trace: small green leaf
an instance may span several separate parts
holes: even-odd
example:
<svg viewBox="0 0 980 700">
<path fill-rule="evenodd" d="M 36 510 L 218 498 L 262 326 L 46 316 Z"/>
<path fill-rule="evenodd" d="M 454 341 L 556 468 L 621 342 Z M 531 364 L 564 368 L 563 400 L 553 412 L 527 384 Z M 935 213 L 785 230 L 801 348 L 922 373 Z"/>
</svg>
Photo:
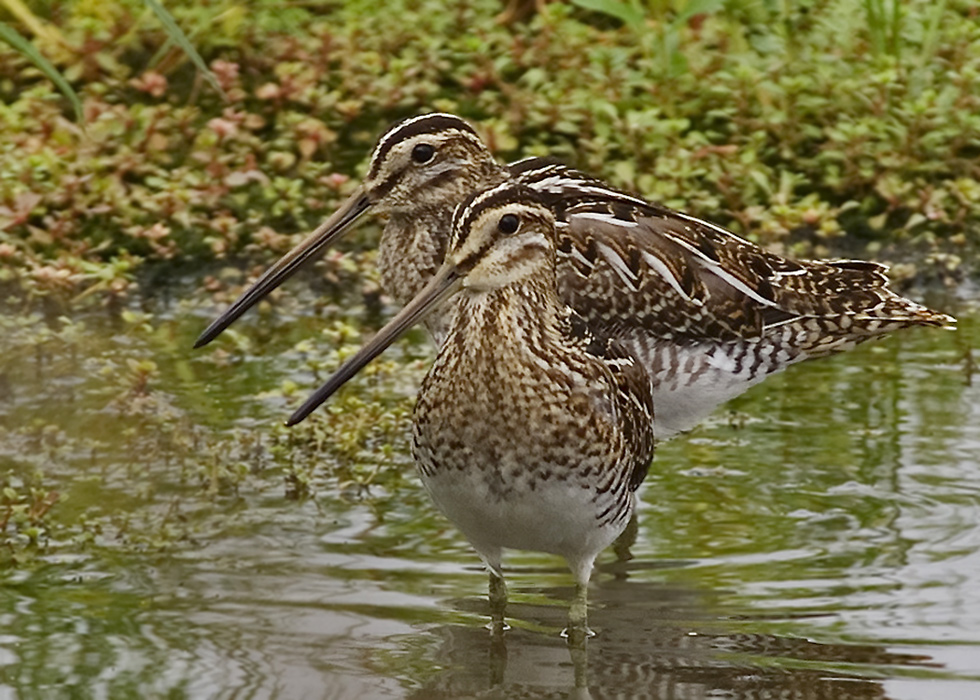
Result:
<svg viewBox="0 0 980 700">
<path fill-rule="evenodd" d="M 680 11 L 675 21 L 677 25 L 685 23 L 694 16 L 703 14 L 708 15 L 716 13 L 723 9 L 724 4 L 724 0 L 689 0 Z"/>
<path fill-rule="evenodd" d="M 636 2 L 625 2 L 618 0 L 572 0 L 572 3 L 584 9 L 597 12 L 611 16 L 634 28 L 640 28 L 646 19 L 641 5 Z"/>
</svg>

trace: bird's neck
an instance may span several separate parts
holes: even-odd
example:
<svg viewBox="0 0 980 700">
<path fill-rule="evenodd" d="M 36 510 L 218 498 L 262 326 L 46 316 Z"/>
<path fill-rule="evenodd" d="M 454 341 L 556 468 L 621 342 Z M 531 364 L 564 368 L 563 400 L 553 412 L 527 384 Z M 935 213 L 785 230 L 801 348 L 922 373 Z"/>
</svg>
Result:
<svg viewBox="0 0 980 700">
<path fill-rule="evenodd" d="M 385 291 L 401 304 L 406 304 L 425 286 L 443 262 L 448 241 L 448 231 L 451 225 L 452 210 L 433 208 L 427 211 L 420 211 L 415 218 L 392 215 L 384 228 L 378 250 L 378 267 L 382 285 Z"/>
<path fill-rule="evenodd" d="M 554 275 L 549 275 L 491 290 L 464 289 L 457 297 L 446 344 L 461 344 L 470 349 L 477 344 L 486 347 L 479 352 L 492 354 L 499 350 L 505 352 L 516 347 L 543 348 L 561 345 L 566 324 L 565 310 L 558 297 Z"/>
<path fill-rule="evenodd" d="M 378 254 L 378 266 L 384 290 L 401 303 L 406 303 L 420 291 L 443 263 L 450 235 L 455 206 L 469 194 L 503 183 L 508 177 L 507 170 L 489 158 L 478 166 L 457 174 L 451 185 L 441 188 L 437 202 L 425 197 L 387 210 L 389 218 L 381 237 Z"/>
</svg>

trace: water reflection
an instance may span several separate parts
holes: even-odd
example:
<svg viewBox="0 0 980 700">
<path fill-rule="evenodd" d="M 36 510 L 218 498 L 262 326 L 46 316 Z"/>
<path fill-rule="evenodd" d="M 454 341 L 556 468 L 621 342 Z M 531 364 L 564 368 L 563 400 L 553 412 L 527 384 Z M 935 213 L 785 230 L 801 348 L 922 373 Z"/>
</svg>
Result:
<svg viewBox="0 0 980 700">
<path fill-rule="evenodd" d="M 434 601 L 396 591 L 384 583 L 336 586 L 336 577 L 318 580 L 289 556 L 272 557 L 262 566 L 237 566 L 215 550 L 203 561 L 165 562 L 141 573 L 155 581 L 134 581 L 129 590 L 117 579 L 49 587 L 33 585 L 19 597 L 19 611 L 4 618 L 7 635 L 0 637 L 0 687 L 31 689 L 42 694 L 67 692 L 79 697 L 218 697 L 319 698 L 406 697 L 420 698 L 525 697 L 801 698 L 887 698 L 878 676 L 895 669 L 931 671 L 937 666 L 924 654 L 891 652 L 884 645 L 820 643 L 795 636 L 755 631 L 756 627 L 805 626 L 807 619 L 736 613 L 731 592 L 614 578 L 603 572 L 593 590 L 593 624 L 599 632 L 582 655 L 571 652 L 559 636 L 572 586 L 520 587 L 511 611 L 514 626 L 499 644 L 479 622 L 486 603 L 482 596 L 470 595 Z M 559 574 L 535 568 L 513 572 L 521 581 Z M 636 568 L 670 575 L 670 565 L 647 563 Z M 63 606 L 65 589 L 74 593 L 75 605 Z M 419 575 L 433 584 L 445 577 Z M 467 577 L 483 581 L 479 571 Z M 433 613 L 441 622 L 425 622 Z"/>
<path fill-rule="evenodd" d="M 439 643 L 427 653 L 424 661 L 441 671 L 426 679 L 411 697 L 423 698 L 496 697 L 520 698 L 571 697 L 590 698 L 623 697 L 704 698 L 805 698 L 810 699 L 885 698 L 883 686 L 866 674 L 872 668 L 893 666 L 931 668 L 929 656 L 889 652 L 883 645 L 822 644 L 802 638 L 730 630 L 753 622 L 750 618 L 732 620 L 717 616 L 703 594 L 693 590 L 654 584 L 607 581 L 595 591 L 593 623 L 600 633 L 588 642 L 584 655 L 569 649 L 559 637 L 530 628 L 543 627 L 552 629 L 562 624 L 560 606 L 513 606 L 519 622 L 499 643 L 473 625 L 451 625 L 432 630 Z M 422 660 L 409 656 L 413 666 Z"/>
</svg>

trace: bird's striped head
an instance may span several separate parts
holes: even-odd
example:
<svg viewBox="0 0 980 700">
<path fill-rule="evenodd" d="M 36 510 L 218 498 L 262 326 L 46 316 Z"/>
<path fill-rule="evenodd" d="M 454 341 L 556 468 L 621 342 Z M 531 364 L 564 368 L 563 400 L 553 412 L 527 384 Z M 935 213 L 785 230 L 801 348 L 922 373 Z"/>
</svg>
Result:
<svg viewBox="0 0 980 700">
<path fill-rule="evenodd" d="M 464 279 L 463 286 L 475 290 L 490 290 L 525 280 L 532 276 L 553 273 L 555 262 L 555 217 L 533 190 L 518 184 L 506 183 L 470 196 L 456 208 L 447 259 Z"/>
<path fill-rule="evenodd" d="M 347 360 L 287 421 L 290 426 L 302 420 L 368 363 L 408 329 L 423 320 L 448 299 L 458 293 L 495 291 L 514 284 L 535 280 L 554 288 L 555 247 L 554 242 L 554 218 L 532 190 L 517 184 L 507 183 L 470 196 L 456 208 L 451 241 L 445 262 L 424 287 L 405 307 L 358 352 Z"/>
<path fill-rule="evenodd" d="M 450 114 L 434 113 L 407 119 L 391 127 L 379 140 L 373 151 L 367 175 L 363 182 L 335 212 L 303 241 L 278 261 L 200 335 L 195 347 L 208 343 L 251 307 L 292 275 L 301 265 L 322 253 L 368 211 L 401 215 L 415 221 L 422 220 L 431 225 L 447 225 L 452 207 L 470 193 L 504 180 L 507 176 L 507 170 L 498 164 L 472 127 L 463 120 Z"/>
<path fill-rule="evenodd" d="M 377 210 L 391 212 L 415 212 L 430 206 L 446 206 L 446 202 L 458 201 L 475 189 L 479 189 L 500 178 L 502 170 L 472 126 L 453 114 L 433 113 L 406 119 L 392 126 L 379 140 L 374 149 L 363 185 L 365 195 Z"/>
</svg>

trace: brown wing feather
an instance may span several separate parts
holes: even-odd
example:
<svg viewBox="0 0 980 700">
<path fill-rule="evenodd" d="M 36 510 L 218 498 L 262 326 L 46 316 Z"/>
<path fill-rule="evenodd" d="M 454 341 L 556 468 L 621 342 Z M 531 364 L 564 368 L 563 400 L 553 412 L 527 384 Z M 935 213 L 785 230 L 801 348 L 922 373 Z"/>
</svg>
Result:
<svg viewBox="0 0 980 700">
<path fill-rule="evenodd" d="M 781 325 L 815 318 L 829 335 L 875 336 L 908 325 L 949 326 L 954 322 L 890 291 L 885 266 L 865 261 L 794 261 L 777 255 L 709 223 L 653 205 L 624 207 L 622 202 L 591 201 L 565 208 L 559 230 L 559 284 L 566 301 L 599 327 L 614 332 L 637 327 L 663 339 L 728 341 L 756 339 Z"/>
</svg>

